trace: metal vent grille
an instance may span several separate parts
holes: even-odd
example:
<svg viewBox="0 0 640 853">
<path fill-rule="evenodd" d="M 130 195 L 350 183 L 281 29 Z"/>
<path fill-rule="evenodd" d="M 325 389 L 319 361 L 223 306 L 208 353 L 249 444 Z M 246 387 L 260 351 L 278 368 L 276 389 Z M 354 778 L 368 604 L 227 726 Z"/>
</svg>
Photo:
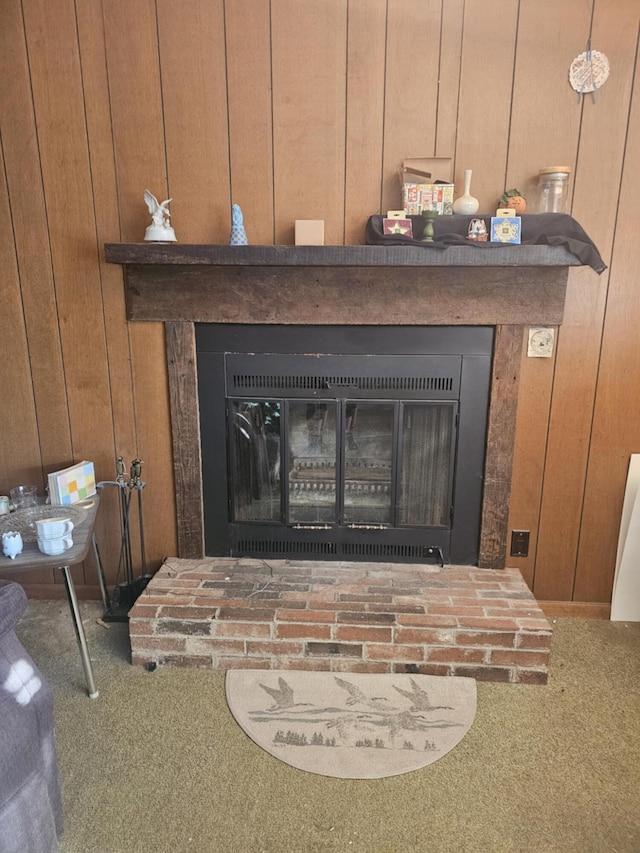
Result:
<svg viewBox="0 0 640 853">
<path fill-rule="evenodd" d="M 301 542 L 244 539 L 238 541 L 237 548 L 232 549 L 232 555 L 239 556 L 254 556 L 288 554 L 318 555 L 340 557 L 390 558 L 423 560 L 425 556 L 425 545 L 397 545 L 389 543 L 359 543 Z"/>
<path fill-rule="evenodd" d="M 341 547 L 341 553 L 346 556 L 383 557 L 410 558 L 422 559 L 425 555 L 425 549 L 423 545 L 412 545 L 376 544 L 372 543 L 354 544 L 345 543 Z"/>
<path fill-rule="evenodd" d="M 236 555 L 255 555 L 265 554 L 296 553 L 328 555 L 337 555 L 337 544 L 328 542 L 296 542 L 263 540 L 245 540 L 238 540 L 236 551 Z"/>
<path fill-rule="evenodd" d="M 364 391 L 453 391 L 455 381 L 453 377 L 422 376 L 418 377 L 385 377 L 375 376 L 371 377 L 353 376 L 317 376 L 309 375 L 303 376 L 256 374 L 233 374 L 233 391 L 262 390 L 276 391 L 307 390 L 328 390 L 332 388 L 353 388 Z"/>
</svg>

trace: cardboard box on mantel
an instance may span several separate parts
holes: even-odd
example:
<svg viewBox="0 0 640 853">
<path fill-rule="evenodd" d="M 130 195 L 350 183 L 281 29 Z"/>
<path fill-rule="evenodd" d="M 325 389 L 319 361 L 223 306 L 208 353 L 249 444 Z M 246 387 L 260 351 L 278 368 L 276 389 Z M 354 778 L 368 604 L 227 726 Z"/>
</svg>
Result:
<svg viewBox="0 0 640 853">
<path fill-rule="evenodd" d="M 298 246 L 324 245 L 324 220 L 295 220 L 295 245 Z"/>
</svg>

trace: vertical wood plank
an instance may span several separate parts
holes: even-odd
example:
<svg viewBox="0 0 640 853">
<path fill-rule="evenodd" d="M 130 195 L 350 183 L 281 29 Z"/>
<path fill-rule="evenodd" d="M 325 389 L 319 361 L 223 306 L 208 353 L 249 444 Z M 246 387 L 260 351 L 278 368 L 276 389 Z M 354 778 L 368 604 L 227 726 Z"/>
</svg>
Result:
<svg viewBox="0 0 640 853">
<path fill-rule="evenodd" d="M 517 401 L 523 334 L 522 326 L 502 325 L 496 326 L 492 370 L 492 399 L 488 418 L 487 437 L 488 460 L 485 468 L 479 566 L 483 568 L 504 568 L 506 563 L 505 545 L 507 530 L 516 421 Z"/>
<path fill-rule="evenodd" d="M 514 56 L 518 6 L 515 2 L 506 4 L 500 0 L 487 0 L 481 3 L 465 3 L 464 24 L 455 159 L 455 196 L 462 195 L 465 169 L 473 170 L 471 193 L 480 201 L 480 212 L 491 212 L 496 208 L 503 189 L 509 133 Z"/>
<path fill-rule="evenodd" d="M 275 240 L 274 230 L 273 123 L 272 117 L 271 44 L 270 0 L 232 0 L 225 5 L 229 124 L 229 141 L 232 202 L 240 205 L 243 212 L 248 241 L 257 244 L 273 244 Z M 229 218 L 228 212 L 223 222 L 228 226 Z M 223 242 L 228 242 L 229 234 L 225 233 Z"/>
<path fill-rule="evenodd" d="M 110 460 L 105 459 L 100 475 L 102 479 L 111 480 L 115 475 L 115 461 L 118 455 L 129 461 L 137 456 L 129 334 L 126 319 L 122 273 L 120 269 L 104 262 L 103 243 L 120 239 L 120 229 L 107 71 L 102 6 L 94 0 L 75 0 L 92 188 L 96 225 L 96 250 L 99 261 L 99 270 L 114 438 Z M 121 539 L 119 501 L 116 489 L 105 488 L 101 493 L 100 511 L 96 523 L 96 531 L 107 582 L 110 587 L 116 584 Z M 135 548 L 139 547 L 134 526 L 132 539 Z"/>
<path fill-rule="evenodd" d="M 381 212 L 384 98 L 385 40 L 387 0 L 350 0 L 348 10 L 347 101 L 345 207 L 344 242 L 349 245 L 363 244 L 367 217 Z"/>
<path fill-rule="evenodd" d="M 589 31 L 591 12 L 591 0 L 565 0 L 560 4 L 552 0 L 538 0 L 531 2 L 520 2 L 509 137 L 508 164 L 505 186 L 518 188 L 532 201 L 539 168 L 551 165 L 566 165 L 575 169 L 581 112 L 575 93 L 568 82 L 568 68 L 573 58 L 584 49 Z"/>
<path fill-rule="evenodd" d="M 60 342 L 56 300 L 51 265 L 48 222 L 43 190 L 41 168 L 20 0 L 12 0 L 3 5 L 0 37 L 0 125 L 22 297 L 22 301 L 27 334 L 31 378 L 38 422 L 40 452 L 32 460 L 32 476 L 44 488 L 44 469 L 51 470 L 68 463 L 72 454 L 66 389 Z"/>
<path fill-rule="evenodd" d="M 171 420 L 173 440 L 177 511 L 182 523 L 178 530 L 178 556 L 182 558 L 201 559 L 205 554 L 202 495 L 202 474 L 195 332 L 193 323 L 168 322 L 166 326 L 167 357 L 170 380 Z"/>
<path fill-rule="evenodd" d="M 435 151 L 438 102 L 438 81 L 441 5 L 440 0 L 424 0 L 420 4 L 409 0 L 394 0 L 388 4 L 384 130 L 384 156 L 382 210 L 401 208 L 399 172 L 404 158 L 430 156 Z"/>
<path fill-rule="evenodd" d="M 529 556 L 525 558 L 512 557 L 509 553 L 510 536 L 507 541 L 507 565 L 520 569 L 527 584 L 533 589 L 538 530 L 535 524 L 539 510 L 543 485 L 543 470 L 547 439 L 547 428 L 551 399 L 551 393 L 557 346 L 554 346 L 553 358 L 527 358 L 528 328 L 523 331 L 522 355 L 520 373 L 520 389 L 526 382 L 527 394 L 520 392 L 517 410 L 515 441 L 508 529 L 530 530 Z"/>
<path fill-rule="evenodd" d="M 537 556 L 535 590 L 537 597 L 549 600 L 571 600 L 574 588 L 595 393 L 598 377 L 602 331 L 609 275 L 608 271 L 599 276 L 587 267 L 570 271 L 564 322 L 559 336 L 559 355 L 555 377 L 545 475 L 545 484 L 540 520 L 540 548 Z M 616 72 L 622 79 L 615 92 L 605 86 L 596 102 L 591 97 L 585 98 L 573 200 L 573 214 L 596 242 L 605 259 L 611 258 L 635 58 L 640 7 L 623 0 L 612 3 L 595 3 L 592 40 L 606 55 L 615 57 Z M 599 175 L 596 207 L 593 203 L 593 174 Z M 567 444 L 566 435 L 572 435 L 572 441 Z"/>
<path fill-rule="evenodd" d="M 640 377 L 640 347 L 638 343 L 638 328 L 640 324 L 640 292 L 638 288 L 638 261 L 635 217 L 622 215 L 618 217 L 614 241 L 592 433 L 574 593 L 574 600 L 605 602 L 610 600 L 623 498 L 630 455 L 640 448 L 640 411 L 636 403 Z M 640 191 L 640 64 L 636 64 L 635 78 L 622 176 L 619 211 L 634 211 L 634 200 Z"/>
<path fill-rule="evenodd" d="M 0 493 L 8 496 L 10 488 L 20 483 L 40 482 L 41 474 L 40 465 L 34 466 L 34 460 L 39 461 L 39 448 L 36 416 L 30 372 L 28 347 L 22 305 L 16 255 L 2 152 L 0 145 L 0 219 L 5 225 L 0 231 L 0 279 L 2 283 L 3 304 L 0 313 L 0 338 L 3 344 L 3 350 L 10 355 L 4 358 L 0 378 L 0 399 L 11 402 L 8 416 L 4 418 L 0 435 Z M 53 571 L 45 571 L 22 573 L 3 576 L 20 583 L 53 583 Z M 4 574 L 0 564 L 0 578 Z"/>
<path fill-rule="evenodd" d="M 55 6 L 42 0 L 24 0 L 23 7 L 43 185 L 48 217 L 49 234 L 72 442 L 72 455 L 64 461 L 64 466 L 86 458 L 94 462 L 98 479 L 110 472 L 113 455 L 112 417 L 101 294 L 98 253 L 81 72 L 73 0 L 59 0 Z M 73 568 L 74 582 L 84 582 L 84 565 Z M 60 101 L 50 97 L 51 87 L 66 94 Z M 73 167 L 73 178 L 60 166 L 62 162 Z"/>
<path fill-rule="evenodd" d="M 163 107 L 170 195 L 174 198 L 171 207 L 174 227 L 181 242 L 228 243 L 230 214 L 229 194 L 229 146 L 225 60 L 225 40 L 223 0 L 174 0 L 157 5 L 160 56 L 161 62 Z"/>
<path fill-rule="evenodd" d="M 320 219 L 325 221 L 325 244 L 340 245 L 343 240 L 344 218 L 346 25 L 346 0 L 307 0 L 303 5 L 294 0 L 272 0 L 273 81 L 274 113 L 274 184 L 277 243 L 293 243 L 294 219 Z"/>
<path fill-rule="evenodd" d="M 166 199 L 168 190 L 155 4 L 152 0 L 142 0 L 133 4 L 123 0 L 111 0 L 103 6 L 108 77 L 115 148 L 116 175 L 122 240 L 142 241 L 145 229 L 150 220 L 143 198 L 145 188 Z M 136 455 L 145 463 L 145 514 L 154 520 L 153 534 L 147 543 L 147 558 L 152 567 L 176 551 L 176 526 L 173 469 L 164 329 L 161 324 L 133 324 L 129 325 L 134 395 L 133 399 L 137 437 Z M 176 198 L 181 195 L 180 186 L 175 186 Z"/>
<path fill-rule="evenodd" d="M 575 168 L 579 139 L 580 107 L 568 82 L 568 64 L 585 45 L 590 23 L 590 3 L 574 0 L 559 5 L 547 0 L 537 3 L 523 2 L 519 4 L 519 13 L 505 188 L 517 187 L 527 196 L 530 211 L 535 211 L 535 186 L 538 170 L 546 165 L 565 164 Z M 518 422 L 518 439 L 514 461 L 514 477 L 512 489 L 512 525 L 530 531 L 530 556 L 525 559 L 513 559 L 513 564 L 524 571 L 527 580 L 536 591 L 540 558 L 546 551 L 545 537 L 539 534 L 540 510 L 550 477 L 556 476 L 546 463 L 548 440 L 549 401 L 553 399 L 554 374 L 562 360 L 562 326 L 556 339 L 553 369 L 540 367 L 538 359 L 524 359 L 520 385 Z M 556 571 L 557 559 L 552 556 L 551 571 Z M 556 475 L 562 479 L 562 465 Z M 568 321 L 566 309 L 564 323 Z"/>
<path fill-rule="evenodd" d="M 443 0 L 442 5 L 441 37 L 440 44 L 438 101 L 436 141 L 434 155 L 441 157 L 455 157 L 460 83 L 464 0 Z"/>
</svg>

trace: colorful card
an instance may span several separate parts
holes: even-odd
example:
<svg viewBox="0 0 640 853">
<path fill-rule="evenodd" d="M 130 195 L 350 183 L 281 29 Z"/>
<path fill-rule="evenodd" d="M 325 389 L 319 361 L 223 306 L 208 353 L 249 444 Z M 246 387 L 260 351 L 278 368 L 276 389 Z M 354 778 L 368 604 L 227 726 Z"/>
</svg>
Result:
<svg viewBox="0 0 640 853">
<path fill-rule="evenodd" d="M 72 505 L 89 497 L 96 494 L 96 486 L 93 462 L 84 461 L 48 475 L 49 496 L 52 505 Z"/>
</svg>

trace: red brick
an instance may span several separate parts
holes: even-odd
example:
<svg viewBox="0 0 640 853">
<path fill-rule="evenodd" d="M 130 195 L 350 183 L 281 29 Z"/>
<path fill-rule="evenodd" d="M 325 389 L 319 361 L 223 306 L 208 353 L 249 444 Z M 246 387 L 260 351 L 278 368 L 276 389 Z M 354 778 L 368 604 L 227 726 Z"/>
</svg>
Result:
<svg viewBox="0 0 640 853">
<path fill-rule="evenodd" d="M 338 593 L 337 598 L 338 602 L 344 602 L 383 603 L 391 603 L 393 599 L 391 593 L 380 594 L 376 593 L 362 594 L 352 593 L 344 594 Z"/>
<path fill-rule="evenodd" d="M 155 654 L 146 654 L 142 652 L 140 653 L 132 653 L 131 660 L 131 664 L 134 666 L 147 666 L 148 663 L 155 662 Z"/>
<path fill-rule="evenodd" d="M 395 663 L 392 670 L 397 673 L 412 674 L 434 675 L 439 676 L 450 676 L 451 667 L 447 665 L 426 662 L 418 664 Z"/>
<path fill-rule="evenodd" d="M 388 604 L 383 605 L 373 604 L 368 605 L 367 608 L 368 612 L 387 612 L 392 611 L 394 614 L 403 613 L 424 614 L 426 609 L 424 605 L 412 604 L 401 604 L 395 603 L 390 605 Z"/>
<path fill-rule="evenodd" d="M 156 650 L 179 651 L 184 651 L 186 647 L 186 638 L 182 637 L 136 637 L 132 642 L 132 651 L 139 653 L 143 650 Z"/>
<path fill-rule="evenodd" d="M 362 645 L 358 644 L 354 644 L 331 642 L 327 643 L 319 642 L 308 642 L 306 645 L 306 655 L 329 657 L 338 656 L 355 657 L 362 658 Z"/>
<path fill-rule="evenodd" d="M 153 635 L 153 622 L 149 619 L 129 619 L 129 635 Z"/>
<path fill-rule="evenodd" d="M 272 622 L 274 619 L 275 611 L 271 609 L 253 609 L 244 607 L 230 608 L 220 608 L 218 618 L 224 620 L 245 621 L 253 621 Z"/>
<path fill-rule="evenodd" d="M 273 642 L 247 641 L 247 655 L 274 656 L 285 656 L 296 655 L 301 656 L 304 651 L 304 643 L 281 642 L 277 641 Z"/>
<path fill-rule="evenodd" d="M 517 639 L 517 644 L 518 648 L 529 649 L 551 649 L 552 635 L 544 633 L 527 633 L 519 632 Z"/>
<path fill-rule="evenodd" d="M 298 624 L 293 623 L 289 624 L 278 624 L 276 627 L 276 636 L 279 638 L 291 639 L 296 638 L 303 638 L 325 640 L 331 640 L 331 627 L 328 625 L 321 625 L 312 623 L 306 624 Z"/>
<path fill-rule="evenodd" d="M 190 654 L 203 654 L 210 653 L 236 655 L 245 655 L 245 642 L 241 640 L 222 640 L 218 638 L 188 638 L 186 651 Z"/>
<path fill-rule="evenodd" d="M 366 647 L 366 655 L 368 659 L 382 660 L 424 661 L 424 652 L 421 646 L 395 645 L 390 645 L 386 644 L 382 645 L 369 643 Z"/>
<path fill-rule="evenodd" d="M 507 647 L 514 647 L 515 643 L 515 634 L 510 632 L 481 632 L 459 631 L 456 638 L 456 644 L 466 646 L 484 646 Z"/>
<path fill-rule="evenodd" d="M 173 654 L 169 655 L 159 655 L 158 660 L 158 665 L 165 665 L 179 667 L 211 668 L 212 663 L 211 656 L 184 655 Z"/>
<path fill-rule="evenodd" d="M 346 673 L 350 672 L 355 673 L 387 673 L 391 671 L 392 663 L 383 661 L 363 661 L 339 659 L 335 659 L 331 661 L 331 672 L 337 672 Z"/>
<path fill-rule="evenodd" d="M 476 617 L 461 616 L 458 621 L 460 626 L 464 628 L 474 628 L 486 630 L 517 631 L 519 626 L 516 620 L 512 618 L 484 617 L 480 618 Z"/>
<path fill-rule="evenodd" d="M 133 611 L 135 616 L 135 610 L 138 606 L 143 605 L 147 606 L 152 605 L 164 605 L 171 604 L 182 605 L 189 602 L 185 596 L 166 594 L 168 595 L 146 595 L 143 593 L 134 606 Z"/>
<path fill-rule="evenodd" d="M 347 641 L 377 642 L 392 643 L 392 628 L 382 628 L 363 626 L 352 626 L 342 625 L 337 627 L 337 635 L 336 639 Z"/>
<path fill-rule="evenodd" d="M 551 632 L 551 625 L 546 619 L 542 618 L 537 619 L 521 618 L 518 613 L 518 622 L 521 628 L 526 631 L 543 631 Z"/>
<path fill-rule="evenodd" d="M 211 634 L 211 621 L 205 621 L 167 620 L 158 620 L 155 631 L 156 635 L 167 634 L 176 634 L 192 636 L 196 635 L 207 636 Z"/>
<path fill-rule="evenodd" d="M 215 609 L 209 608 L 210 612 L 208 613 L 205 607 L 185 606 L 178 607 L 176 606 L 163 606 L 159 608 L 158 618 L 165 618 L 171 617 L 181 619 L 199 619 L 214 618 L 215 614 Z"/>
<path fill-rule="evenodd" d="M 548 682 L 548 672 L 545 670 L 530 670 L 517 668 L 516 671 L 515 681 L 522 684 L 541 685 L 546 685 Z"/>
<path fill-rule="evenodd" d="M 271 664 L 270 660 L 263 660 L 254 658 L 238 657 L 224 658 L 226 657 L 216 657 L 215 662 L 215 667 L 219 669 L 254 669 L 267 670 L 271 669 Z"/>
<path fill-rule="evenodd" d="M 199 580 L 195 579 L 186 579 L 183 574 L 180 578 L 170 577 L 157 578 L 157 574 L 154 578 L 154 590 L 169 589 L 167 590 L 186 588 L 184 589 L 197 588 L 199 585 Z"/>
<path fill-rule="evenodd" d="M 335 619 L 335 615 L 323 610 L 295 610 L 281 609 L 277 611 L 277 617 L 278 621 L 285 622 L 285 621 L 299 623 L 308 622 L 333 623 Z"/>
<path fill-rule="evenodd" d="M 486 614 L 482 606 L 472 607 L 467 606 L 462 607 L 455 604 L 428 604 L 428 612 L 431 614 L 437 614 L 454 616 L 459 617 L 482 617 Z"/>
<path fill-rule="evenodd" d="M 429 662 L 457 663 L 485 663 L 485 657 L 487 653 L 484 649 L 470 649 L 460 648 L 442 647 L 434 649 L 427 649 L 427 658 Z"/>
<path fill-rule="evenodd" d="M 455 642 L 456 632 L 452 630 L 442 630 L 426 628 L 396 628 L 394 638 L 396 644 L 405 644 L 451 645 Z"/>
<path fill-rule="evenodd" d="M 455 615 L 437 615 L 431 612 L 430 607 L 427 610 L 426 616 L 422 618 L 415 624 L 423 625 L 430 628 L 436 628 L 441 627 L 445 628 L 450 627 L 457 627 L 458 621 Z M 405 616 L 400 616 L 397 620 L 401 624 L 405 624 L 404 620 Z"/>
<path fill-rule="evenodd" d="M 305 671 L 330 671 L 330 660 L 320 658 L 316 659 L 304 658 L 292 658 L 284 661 L 279 661 L 278 669 Z M 350 664 L 355 666 L 355 661 Z"/>
<path fill-rule="evenodd" d="M 515 665 L 523 667 L 547 667 L 549 660 L 549 656 L 548 652 L 538 652 L 514 649 L 516 650 L 492 650 L 490 653 L 490 663 L 494 664 Z"/>
<path fill-rule="evenodd" d="M 433 616 L 431 612 L 426 613 L 428 614 L 398 614 L 396 620 L 399 625 L 406 626 L 427 627 L 425 628 L 438 627 L 434 624 L 433 619 L 448 618 L 451 617 L 445 617 Z"/>
<path fill-rule="evenodd" d="M 453 667 L 451 674 L 457 676 L 464 676 L 474 678 L 478 680 L 485 681 L 508 683 L 512 680 L 512 671 L 507 668 L 503 668 L 488 666 L 463 666 L 458 665 Z"/>
<path fill-rule="evenodd" d="M 218 622 L 213 623 L 212 632 L 213 637 L 236 637 L 253 638 L 257 637 L 266 638 L 271 638 L 271 625 L 263 623 L 239 622 Z"/>
<path fill-rule="evenodd" d="M 337 612 L 337 620 L 339 623 L 368 624 L 391 624 L 395 623 L 395 615 L 391 613 L 375 613 L 365 612 L 361 613 L 355 612 Z"/>
</svg>

